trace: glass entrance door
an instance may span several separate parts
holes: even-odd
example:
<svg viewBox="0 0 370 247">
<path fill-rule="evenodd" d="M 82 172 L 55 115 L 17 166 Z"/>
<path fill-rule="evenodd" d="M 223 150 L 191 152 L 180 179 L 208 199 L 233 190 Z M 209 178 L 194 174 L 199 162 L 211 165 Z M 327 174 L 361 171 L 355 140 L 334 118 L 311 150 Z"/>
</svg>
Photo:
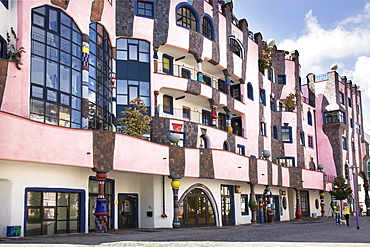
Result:
<svg viewBox="0 0 370 247">
<path fill-rule="evenodd" d="M 118 219 L 119 229 L 128 228 L 136 228 L 138 227 L 137 214 L 137 207 L 138 195 L 136 194 L 119 194 L 118 196 L 119 202 L 118 206 L 119 210 L 119 214 Z"/>
<path fill-rule="evenodd" d="M 309 192 L 307 191 L 301 191 L 300 193 L 301 205 L 302 217 L 308 217 L 310 216 L 309 203 Z"/>
<path fill-rule="evenodd" d="M 233 225 L 235 224 L 234 219 L 234 207 L 233 196 L 233 192 L 232 190 L 233 186 L 223 185 L 221 187 L 221 205 L 222 221 L 222 225 L 225 226 L 229 225 Z"/>
<path fill-rule="evenodd" d="M 215 226 L 215 218 L 213 208 L 206 194 L 202 190 L 198 189 L 193 189 L 195 190 L 190 191 L 185 198 L 183 202 L 180 206 L 179 212 L 179 218 L 181 226 L 188 227 Z"/>
</svg>

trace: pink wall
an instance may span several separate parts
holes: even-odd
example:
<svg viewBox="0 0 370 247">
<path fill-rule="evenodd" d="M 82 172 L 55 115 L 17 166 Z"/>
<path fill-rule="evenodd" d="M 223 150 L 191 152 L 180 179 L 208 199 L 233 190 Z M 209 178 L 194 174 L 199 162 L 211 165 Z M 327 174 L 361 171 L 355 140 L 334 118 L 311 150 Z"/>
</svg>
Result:
<svg viewBox="0 0 370 247">
<path fill-rule="evenodd" d="M 318 164 L 322 164 L 324 165 L 324 169 L 323 171 L 327 174 L 332 175 L 335 177 L 337 176 L 336 172 L 335 165 L 333 158 L 333 151 L 330 143 L 328 138 L 324 132 L 323 129 L 323 117 L 321 112 L 317 111 L 315 116 L 316 120 L 317 140 L 317 146 L 316 148 L 317 152 Z M 318 99 L 316 102 L 316 109 L 322 109 L 322 107 L 323 95 L 321 94 L 317 95 Z"/>
<path fill-rule="evenodd" d="M 214 167 L 215 179 L 220 179 L 240 181 L 249 181 L 249 165 L 248 158 L 244 156 L 237 155 L 237 154 L 226 151 L 220 150 L 213 150 L 213 161 Z"/>
<path fill-rule="evenodd" d="M 12 115 L 0 112 L 0 134 L 1 138 L 0 147 L 0 159 L 52 164 L 86 167 L 93 167 L 92 132 L 84 130 L 79 130 L 48 125 L 36 122 Z M 91 152 L 90 156 L 87 152 Z"/>
<path fill-rule="evenodd" d="M 135 172 L 153 174 L 169 175 L 169 169 L 168 165 L 169 161 L 169 151 L 168 146 L 166 146 L 136 138 L 126 135 L 120 134 L 116 134 L 115 154 L 114 165 L 114 170 L 120 171 Z M 140 158 L 140 162 L 138 162 L 138 158 Z"/>
<path fill-rule="evenodd" d="M 272 164 L 272 185 L 278 185 L 278 175 L 279 177 L 278 170 L 279 170 L 278 167 L 280 167 L 276 164 Z"/>
<path fill-rule="evenodd" d="M 268 185 L 268 175 L 267 162 L 266 160 L 262 160 L 258 159 L 257 162 L 257 166 L 258 166 L 257 170 L 258 184 Z"/>
<path fill-rule="evenodd" d="M 199 176 L 199 149 L 195 149 L 187 148 L 185 150 L 185 175 L 183 176 L 188 177 L 194 177 L 198 178 Z"/>
<path fill-rule="evenodd" d="M 303 180 L 302 185 L 304 189 L 320 189 L 320 190 L 324 189 L 323 181 L 324 173 L 322 172 L 315 171 L 303 169 L 302 172 L 302 182 Z"/>
<path fill-rule="evenodd" d="M 29 99 L 30 87 L 28 79 L 28 73 L 23 73 L 29 69 L 23 65 L 21 65 L 22 70 L 18 70 L 13 62 L 9 62 L 8 69 L 8 74 L 5 88 L 3 101 L 1 107 L 1 111 L 7 112 L 27 118 L 29 117 Z M 26 53 L 22 58 L 23 63 L 23 57 L 27 57 Z"/>
<path fill-rule="evenodd" d="M 285 187 L 290 187 L 290 177 L 289 168 L 283 167 L 281 167 L 282 171 L 282 186 Z"/>
</svg>

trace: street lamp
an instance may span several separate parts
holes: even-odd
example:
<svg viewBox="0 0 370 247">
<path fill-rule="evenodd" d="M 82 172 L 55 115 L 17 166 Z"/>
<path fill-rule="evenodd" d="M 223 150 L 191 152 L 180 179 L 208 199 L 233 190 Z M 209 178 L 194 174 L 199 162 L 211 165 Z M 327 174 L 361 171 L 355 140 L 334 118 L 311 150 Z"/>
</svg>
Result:
<svg viewBox="0 0 370 247">
<path fill-rule="evenodd" d="M 354 199 L 355 207 L 356 219 L 356 223 L 357 229 L 360 229 L 359 220 L 358 210 L 358 206 L 357 189 L 357 182 L 356 171 L 356 167 L 354 166 L 350 167 L 352 168 L 353 179 L 354 189 Z"/>
</svg>

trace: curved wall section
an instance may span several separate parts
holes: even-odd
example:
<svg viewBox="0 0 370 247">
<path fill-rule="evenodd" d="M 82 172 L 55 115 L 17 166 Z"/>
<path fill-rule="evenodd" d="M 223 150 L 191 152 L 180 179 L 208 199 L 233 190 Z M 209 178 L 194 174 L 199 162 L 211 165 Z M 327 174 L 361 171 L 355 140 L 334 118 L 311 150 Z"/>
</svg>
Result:
<svg viewBox="0 0 370 247">
<path fill-rule="evenodd" d="M 88 167 L 92 168 L 92 131 L 86 131 L 52 126 L 35 122 L 11 115 L 4 113 L 0 113 L 0 135 L 2 140 L 0 143 L 0 155 L 1 159 L 8 160 L 22 161 L 71 166 Z"/>
</svg>

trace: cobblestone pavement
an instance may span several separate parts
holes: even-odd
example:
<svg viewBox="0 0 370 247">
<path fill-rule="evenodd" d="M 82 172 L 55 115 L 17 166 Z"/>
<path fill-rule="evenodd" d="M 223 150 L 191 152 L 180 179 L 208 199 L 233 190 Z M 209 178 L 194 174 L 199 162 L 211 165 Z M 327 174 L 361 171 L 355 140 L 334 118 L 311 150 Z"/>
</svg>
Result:
<svg viewBox="0 0 370 247">
<path fill-rule="evenodd" d="M 95 233 L 81 234 L 68 234 L 48 236 L 41 236 L 18 238 L 0 238 L 0 247 L 7 246 L 47 247 L 54 246 L 62 247 L 79 246 L 141 246 L 188 247 L 192 246 L 196 247 L 221 246 L 257 246 L 261 247 L 274 246 L 353 246 L 370 246 L 370 217 L 359 217 L 360 229 L 357 229 L 354 216 L 350 220 L 351 227 L 343 225 L 336 225 L 333 218 L 325 218 L 312 219 L 301 221 L 295 221 L 244 225 L 221 227 L 212 227 L 169 229 L 144 229 L 122 230 L 112 230 L 108 233 L 100 234 Z"/>
</svg>

